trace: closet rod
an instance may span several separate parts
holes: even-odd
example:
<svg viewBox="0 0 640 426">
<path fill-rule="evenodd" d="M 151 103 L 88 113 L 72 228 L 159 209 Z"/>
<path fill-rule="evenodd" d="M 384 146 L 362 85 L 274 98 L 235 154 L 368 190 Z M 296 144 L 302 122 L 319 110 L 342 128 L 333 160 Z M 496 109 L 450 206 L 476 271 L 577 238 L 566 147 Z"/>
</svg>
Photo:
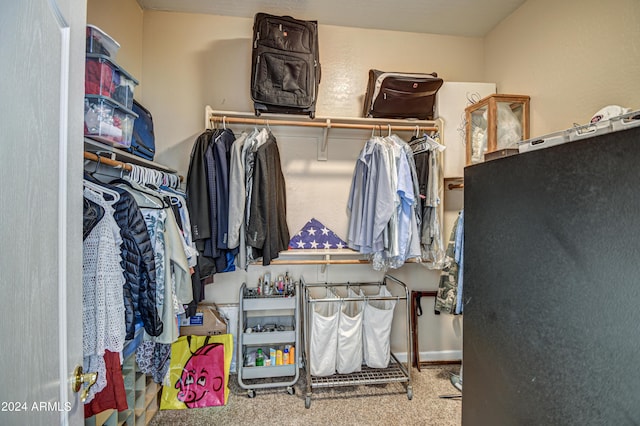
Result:
<svg viewBox="0 0 640 426">
<path fill-rule="evenodd" d="M 90 152 L 84 151 L 84 159 L 96 162 L 110 166 L 123 169 L 131 172 L 132 168 L 131 165 L 120 161 L 114 160 L 108 157 L 104 157 Z"/>
<path fill-rule="evenodd" d="M 94 153 L 90 152 L 84 151 L 84 159 L 96 162 L 96 163 L 103 164 L 113 167 L 122 169 L 128 171 L 132 170 L 131 164 L 116 160 L 114 160 L 108 157 L 100 156 Z M 177 175 L 181 183 L 184 179 L 182 175 Z M 160 170 L 161 172 L 169 174 L 174 174 L 164 171 Z"/>
<path fill-rule="evenodd" d="M 303 127 L 330 128 L 355 129 L 371 130 L 376 129 L 396 131 L 414 131 L 417 129 L 424 131 L 439 131 L 438 127 L 434 126 L 409 125 L 383 124 L 363 124 L 336 122 L 332 119 L 327 119 L 324 121 L 303 121 L 289 120 L 277 118 L 266 119 L 256 118 L 229 117 L 225 116 L 213 115 L 210 118 L 211 123 L 228 124 L 242 124 L 270 126 L 273 125 L 283 125 Z"/>
</svg>

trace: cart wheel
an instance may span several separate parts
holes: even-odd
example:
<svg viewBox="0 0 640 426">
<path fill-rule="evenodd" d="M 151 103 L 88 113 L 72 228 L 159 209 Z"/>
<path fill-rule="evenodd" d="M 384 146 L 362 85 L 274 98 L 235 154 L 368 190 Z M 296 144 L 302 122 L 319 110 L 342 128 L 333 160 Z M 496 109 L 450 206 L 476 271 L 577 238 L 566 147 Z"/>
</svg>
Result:
<svg viewBox="0 0 640 426">
<path fill-rule="evenodd" d="M 407 390 L 407 396 L 408 400 L 412 400 L 413 396 L 413 392 L 411 387 L 410 386 Z"/>
<path fill-rule="evenodd" d="M 315 112 L 310 112 L 309 115 L 310 119 L 314 119 L 315 117 Z"/>
<path fill-rule="evenodd" d="M 260 112 L 258 109 L 255 109 L 255 116 L 258 117 L 259 117 L 261 113 Z"/>
<path fill-rule="evenodd" d="M 310 396 L 306 396 L 305 399 L 305 408 L 308 409 L 310 408 L 311 402 L 311 398 Z"/>
<path fill-rule="evenodd" d="M 255 390 L 251 389 L 247 391 L 247 395 L 249 398 L 253 398 L 257 395 L 256 394 Z"/>
<path fill-rule="evenodd" d="M 287 389 L 286 390 L 289 395 L 295 395 L 295 388 L 291 387 L 287 387 Z"/>
</svg>

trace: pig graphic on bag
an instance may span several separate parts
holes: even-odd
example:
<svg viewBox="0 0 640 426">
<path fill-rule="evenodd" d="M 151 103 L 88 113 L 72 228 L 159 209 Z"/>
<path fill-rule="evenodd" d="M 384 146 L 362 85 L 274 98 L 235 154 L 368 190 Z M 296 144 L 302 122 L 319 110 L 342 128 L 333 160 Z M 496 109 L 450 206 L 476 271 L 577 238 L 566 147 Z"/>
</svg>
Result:
<svg viewBox="0 0 640 426">
<path fill-rule="evenodd" d="M 177 395 L 177 399 L 185 403 L 188 408 L 198 408 L 224 405 L 224 391 L 223 387 L 224 379 L 224 345 L 217 343 L 215 344 L 208 344 L 198 349 L 188 360 L 183 369 L 181 377 L 175 384 L 175 388 L 179 390 Z"/>
</svg>

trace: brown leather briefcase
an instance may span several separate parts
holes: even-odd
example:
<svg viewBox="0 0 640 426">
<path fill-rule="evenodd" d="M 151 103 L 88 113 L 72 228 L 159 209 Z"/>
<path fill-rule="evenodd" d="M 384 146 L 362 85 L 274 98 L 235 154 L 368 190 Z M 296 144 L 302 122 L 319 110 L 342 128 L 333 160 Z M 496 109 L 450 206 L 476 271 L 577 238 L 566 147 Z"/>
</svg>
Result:
<svg viewBox="0 0 640 426">
<path fill-rule="evenodd" d="M 409 118 L 427 120 L 434 119 L 437 92 L 443 84 L 443 80 L 437 77 L 437 73 L 412 73 L 384 72 L 372 69 L 369 73 L 369 77 L 363 112 L 363 117 L 388 118 Z"/>
</svg>

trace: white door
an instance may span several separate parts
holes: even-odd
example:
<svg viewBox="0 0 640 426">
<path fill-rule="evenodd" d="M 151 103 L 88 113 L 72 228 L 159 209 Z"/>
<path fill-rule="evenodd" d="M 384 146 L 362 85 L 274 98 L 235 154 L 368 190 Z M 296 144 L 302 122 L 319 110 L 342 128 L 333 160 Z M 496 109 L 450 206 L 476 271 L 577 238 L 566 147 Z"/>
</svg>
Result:
<svg viewBox="0 0 640 426">
<path fill-rule="evenodd" d="M 0 425 L 28 425 L 83 424 L 83 408 L 76 393 L 71 392 L 70 380 L 75 364 L 82 364 L 82 197 L 82 152 L 83 137 L 82 99 L 84 71 L 84 27 L 86 20 L 86 0 L 0 0 L 0 316 Z"/>
</svg>

